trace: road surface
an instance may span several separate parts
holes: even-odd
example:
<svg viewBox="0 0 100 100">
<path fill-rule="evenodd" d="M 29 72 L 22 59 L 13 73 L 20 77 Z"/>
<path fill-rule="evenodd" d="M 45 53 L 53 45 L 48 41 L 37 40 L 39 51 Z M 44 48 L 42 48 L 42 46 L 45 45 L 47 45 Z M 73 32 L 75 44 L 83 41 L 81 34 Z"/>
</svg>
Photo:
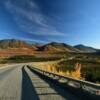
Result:
<svg viewBox="0 0 100 100">
<path fill-rule="evenodd" d="M 60 87 L 51 82 L 46 81 L 42 79 L 37 75 L 28 69 L 27 66 L 26 66 L 22 64 L 17 64 L 19 65 L 12 65 L 8 67 L 2 68 L 0 70 L 0 100 L 80 100 L 77 97 L 71 94 L 66 90 L 66 91 Z"/>
</svg>

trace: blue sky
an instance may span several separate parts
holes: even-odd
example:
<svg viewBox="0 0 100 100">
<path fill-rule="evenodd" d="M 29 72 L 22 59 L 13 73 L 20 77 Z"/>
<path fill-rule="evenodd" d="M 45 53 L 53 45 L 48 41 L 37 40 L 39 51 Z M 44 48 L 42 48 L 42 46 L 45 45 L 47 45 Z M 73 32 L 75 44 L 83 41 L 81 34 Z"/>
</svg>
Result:
<svg viewBox="0 0 100 100">
<path fill-rule="evenodd" d="M 100 0 L 0 0 L 0 39 L 5 39 L 12 38 L 21 39 L 29 41 L 44 43 L 51 42 L 51 41 L 62 42 L 67 43 L 72 45 L 79 44 L 84 44 L 90 46 L 97 47 L 95 48 L 100 48 L 100 38 L 99 40 L 100 34 Z"/>
</svg>

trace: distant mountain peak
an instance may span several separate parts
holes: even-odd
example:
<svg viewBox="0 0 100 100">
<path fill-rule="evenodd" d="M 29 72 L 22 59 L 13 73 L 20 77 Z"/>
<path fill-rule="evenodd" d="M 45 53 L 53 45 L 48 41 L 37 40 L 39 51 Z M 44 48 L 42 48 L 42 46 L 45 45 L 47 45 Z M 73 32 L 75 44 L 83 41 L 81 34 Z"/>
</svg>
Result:
<svg viewBox="0 0 100 100">
<path fill-rule="evenodd" d="M 25 41 L 16 39 L 3 39 L 5 40 L 0 40 L 0 49 L 6 49 L 13 48 L 11 49 L 16 48 L 25 48 L 33 51 L 40 52 L 38 51 L 45 52 L 96 52 L 100 51 L 100 50 L 96 49 L 92 47 L 86 46 L 82 44 L 81 44 L 74 46 L 69 45 L 65 43 L 53 42 L 46 44 L 33 43 L 29 43 Z"/>
<path fill-rule="evenodd" d="M 74 48 L 71 46 L 67 44 L 63 43 L 56 42 L 52 42 L 47 44 L 46 44 L 40 47 L 39 50 L 46 51 L 55 52 L 53 51 L 57 52 L 55 51 L 66 52 L 78 52 L 80 50 L 78 50 L 75 48 Z"/>
<path fill-rule="evenodd" d="M 86 46 L 82 44 L 80 44 L 73 47 L 76 48 L 84 52 L 97 52 L 97 49 L 96 49 L 92 47 Z"/>
<path fill-rule="evenodd" d="M 68 44 L 56 42 L 52 42 L 47 44 L 47 45 L 58 46 L 56 45 L 62 46 L 66 46 Z"/>
<path fill-rule="evenodd" d="M 22 40 L 12 39 L 3 39 L 5 40 L 0 40 L 0 47 L 1 49 L 14 48 L 31 48 L 31 45 L 26 42 Z"/>
</svg>

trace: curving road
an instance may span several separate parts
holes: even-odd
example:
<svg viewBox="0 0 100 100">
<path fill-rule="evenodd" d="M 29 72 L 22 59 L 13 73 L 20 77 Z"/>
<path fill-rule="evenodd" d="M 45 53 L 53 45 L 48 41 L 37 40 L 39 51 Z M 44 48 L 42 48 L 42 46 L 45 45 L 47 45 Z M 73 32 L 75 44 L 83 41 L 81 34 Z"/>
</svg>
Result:
<svg viewBox="0 0 100 100">
<path fill-rule="evenodd" d="M 71 94 L 66 90 L 66 91 L 60 87 L 51 82 L 49 82 L 40 78 L 40 77 L 33 72 L 24 65 L 23 64 L 19 64 L 17 65 L 12 65 L 8 67 L 2 68 L 0 70 L 0 100 L 80 100 L 77 97 Z"/>
</svg>

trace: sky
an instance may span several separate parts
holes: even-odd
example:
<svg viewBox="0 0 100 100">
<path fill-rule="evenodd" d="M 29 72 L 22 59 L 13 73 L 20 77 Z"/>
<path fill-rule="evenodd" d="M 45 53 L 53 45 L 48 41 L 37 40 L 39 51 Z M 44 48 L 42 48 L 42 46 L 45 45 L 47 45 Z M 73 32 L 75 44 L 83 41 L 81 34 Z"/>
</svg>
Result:
<svg viewBox="0 0 100 100">
<path fill-rule="evenodd" d="M 52 42 L 53 41 L 58 42 L 62 42 L 73 45 L 80 44 L 84 44 L 88 46 L 91 46 L 96 48 L 100 48 L 100 4 L 100 0 L 0 0 L 0 39 L 20 39 L 33 42 L 44 43 Z"/>
</svg>

